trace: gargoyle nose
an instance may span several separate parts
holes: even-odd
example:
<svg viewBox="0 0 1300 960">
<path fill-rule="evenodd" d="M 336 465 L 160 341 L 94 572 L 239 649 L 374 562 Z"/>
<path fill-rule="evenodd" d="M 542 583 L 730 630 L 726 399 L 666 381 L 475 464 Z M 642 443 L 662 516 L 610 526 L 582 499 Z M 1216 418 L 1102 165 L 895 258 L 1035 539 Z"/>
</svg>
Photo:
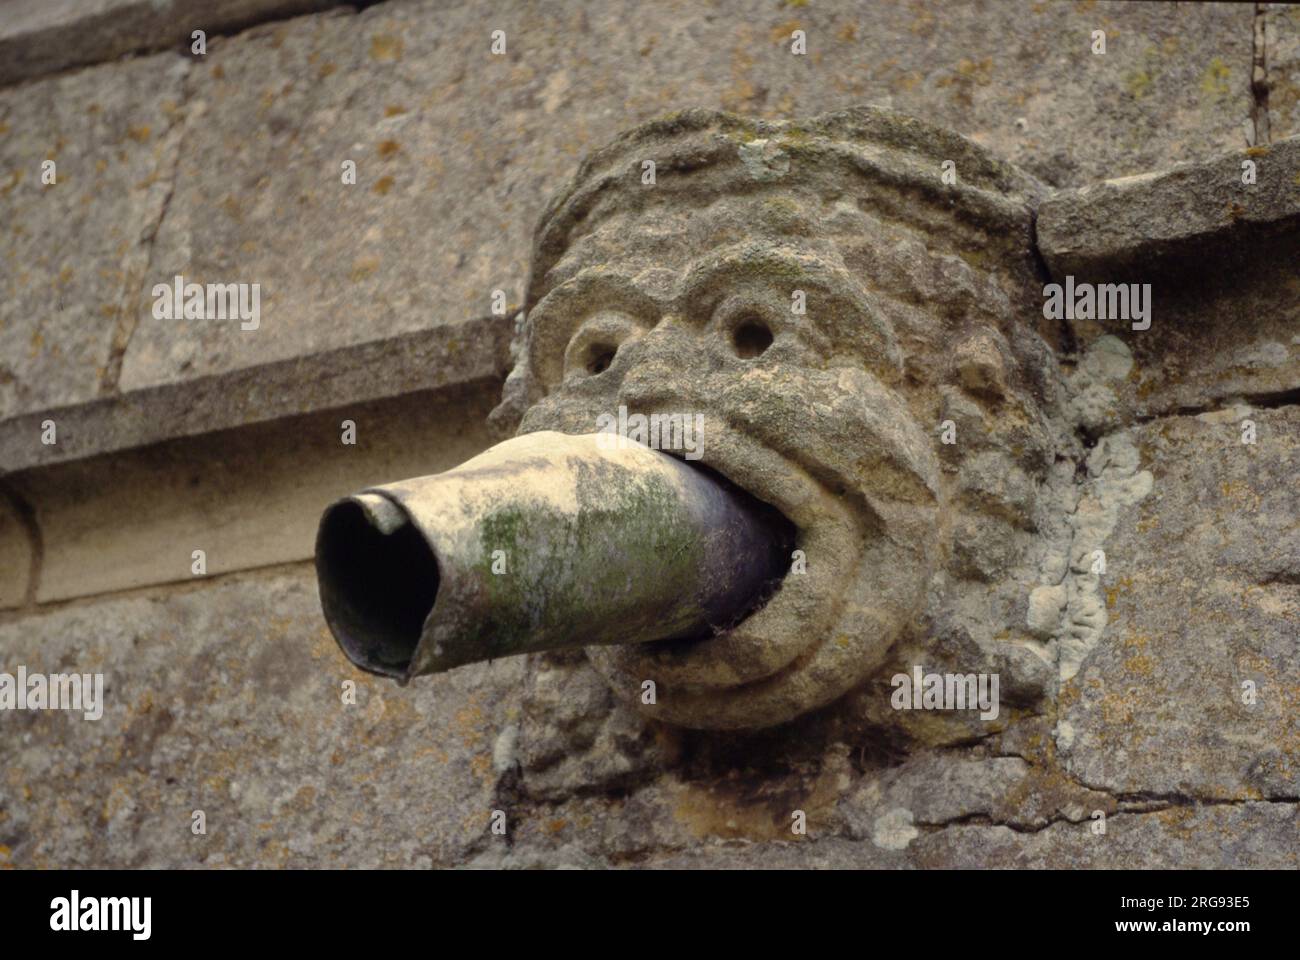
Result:
<svg viewBox="0 0 1300 960">
<path fill-rule="evenodd" d="M 674 378 L 667 377 L 664 370 L 660 365 L 652 362 L 640 362 L 628 371 L 624 378 L 619 391 L 619 401 L 630 409 L 649 408 L 679 398 L 679 392 L 673 389 Z"/>
<path fill-rule="evenodd" d="M 666 317 L 651 330 L 626 346 L 628 368 L 620 384 L 619 399 L 630 408 L 654 406 L 674 401 L 680 403 L 683 396 L 689 393 L 693 382 L 692 371 L 699 364 L 699 344 L 677 317 Z"/>
</svg>

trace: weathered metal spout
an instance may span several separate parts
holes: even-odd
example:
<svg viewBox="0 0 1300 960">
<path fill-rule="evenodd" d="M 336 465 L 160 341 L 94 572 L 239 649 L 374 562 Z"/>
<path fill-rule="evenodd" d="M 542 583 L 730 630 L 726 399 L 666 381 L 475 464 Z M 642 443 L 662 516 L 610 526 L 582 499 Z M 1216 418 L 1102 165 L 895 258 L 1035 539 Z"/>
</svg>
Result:
<svg viewBox="0 0 1300 960">
<path fill-rule="evenodd" d="M 778 512 L 713 475 L 660 452 L 604 434 L 575 436 L 541 431 L 504 441 L 450 471 L 366 490 L 329 507 L 322 518 L 316 545 L 316 564 L 324 616 L 345 654 L 360 668 L 406 682 L 412 677 L 496 657 L 563 647 L 691 638 L 730 626 L 757 606 L 789 567 L 795 530 Z"/>
</svg>

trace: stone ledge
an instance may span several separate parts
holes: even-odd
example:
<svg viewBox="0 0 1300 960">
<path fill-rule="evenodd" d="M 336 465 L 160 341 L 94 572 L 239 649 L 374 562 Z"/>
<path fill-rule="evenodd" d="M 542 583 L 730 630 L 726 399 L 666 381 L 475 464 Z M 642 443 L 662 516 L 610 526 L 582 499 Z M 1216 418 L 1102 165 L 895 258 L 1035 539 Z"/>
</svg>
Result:
<svg viewBox="0 0 1300 960">
<path fill-rule="evenodd" d="M 1203 163 L 1180 165 L 1166 171 L 1122 178 L 1056 193 L 1041 204 L 1037 225 L 1039 248 L 1054 277 L 1069 275 L 1130 275 L 1141 270 L 1162 270 L 1172 265 L 1206 261 L 1207 257 L 1264 243 L 1273 237 L 1300 229 L 1300 135 L 1272 144 L 1223 155 Z M 1248 159 L 1256 163 L 1257 183 L 1242 184 L 1242 163 Z M 1225 203 L 1224 197 L 1235 184 L 1235 199 Z"/>
<path fill-rule="evenodd" d="M 74 67 L 106 62 L 128 54 L 156 51 L 173 45 L 189 44 L 193 30 L 202 29 L 210 36 L 236 31 L 261 22 L 324 9 L 336 5 L 334 0 L 6 0 L 0 20 L 0 85 L 19 82 Z"/>
<path fill-rule="evenodd" d="M 489 378 L 501 380 L 510 367 L 509 345 L 514 323 L 507 317 L 487 317 L 272 363 L 124 393 L 72 406 L 0 420 L 0 476 L 196 435 L 423 391 L 439 390 Z M 42 422 L 55 421 L 57 442 L 51 446 L 41 443 Z"/>
<path fill-rule="evenodd" d="M 39 531 L 38 562 L 33 563 L 20 514 L 0 523 L 5 539 L 0 560 L 22 578 L 1 584 L 6 594 L 21 590 L 39 605 L 312 558 L 320 514 L 332 501 L 373 484 L 446 470 L 486 449 L 493 439 L 485 418 L 499 396 L 499 380 L 483 379 L 453 389 L 422 392 L 198 436 L 26 472 L 7 478 L 6 485 L 31 511 L 31 522 Z M 354 443 L 343 444 L 342 420 L 352 421 Z M 197 573 L 193 568 L 194 550 L 203 550 L 204 568 Z"/>
</svg>

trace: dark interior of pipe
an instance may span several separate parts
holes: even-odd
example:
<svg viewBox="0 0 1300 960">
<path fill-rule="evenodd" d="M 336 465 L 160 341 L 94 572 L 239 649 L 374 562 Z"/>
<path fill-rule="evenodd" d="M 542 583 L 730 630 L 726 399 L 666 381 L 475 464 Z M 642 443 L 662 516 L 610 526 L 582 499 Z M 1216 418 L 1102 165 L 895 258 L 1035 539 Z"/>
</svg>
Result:
<svg viewBox="0 0 1300 960">
<path fill-rule="evenodd" d="M 713 481 L 752 522 L 751 530 L 763 532 L 761 537 L 756 536 L 755 549 L 745 555 L 745 565 L 752 574 L 743 578 L 750 588 L 746 593 L 735 592 L 719 599 L 717 607 L 709 611 L 709 623 L 702 628 L 679 636 L 649 642 L 645 646 L 653 650 L 678 651 L 730 630 L 765 606 L 779 590 L 790 568 L 792 552 L 799 543 L 799 530 L 779 509 L 755 497 L 720 473 L 700 463 L 678 458 L 685 464 Z"/>
<path fill-rule="evenodd" d="M 437 558 L 412 524 L 405 523 L 389 534 L 382 533 L 371 522 L 360 505 L 347 500 L 333 507 L 323 519 L 317 540 L 316 560 L 322 605 L 327 620 L 349 659 L 361 669 L 385 676 L 405 678 L 425 622 L 434 605 L 439 583 Z"/>
</svg>

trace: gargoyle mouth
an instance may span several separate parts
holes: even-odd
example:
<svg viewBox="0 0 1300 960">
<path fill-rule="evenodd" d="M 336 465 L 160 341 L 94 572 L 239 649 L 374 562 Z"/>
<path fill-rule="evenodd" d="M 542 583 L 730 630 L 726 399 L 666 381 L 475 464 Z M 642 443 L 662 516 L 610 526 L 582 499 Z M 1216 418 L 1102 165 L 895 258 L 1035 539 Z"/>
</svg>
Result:
<svg viewBox="0 0 1300 960">
<path fill-rule="evenodd" d="M 769 507 L 793 530 L 793 547 L 786 575 L 763 595 L 743 618 L 711 636 L 589 651 L 599 667 L 643 678 L 653 677 L 666 685 L 694 692 L 738 686 L 774 676 L 826 640 L 839 616 L 849 584 L 857 576 L 869 527 L 851 498 L 838 494 L 795 461 L 750 436 L 710 417 L 697 459 L 687 459 L 682 450 L 660 450 L 710 472 Z"/>
</svg>

